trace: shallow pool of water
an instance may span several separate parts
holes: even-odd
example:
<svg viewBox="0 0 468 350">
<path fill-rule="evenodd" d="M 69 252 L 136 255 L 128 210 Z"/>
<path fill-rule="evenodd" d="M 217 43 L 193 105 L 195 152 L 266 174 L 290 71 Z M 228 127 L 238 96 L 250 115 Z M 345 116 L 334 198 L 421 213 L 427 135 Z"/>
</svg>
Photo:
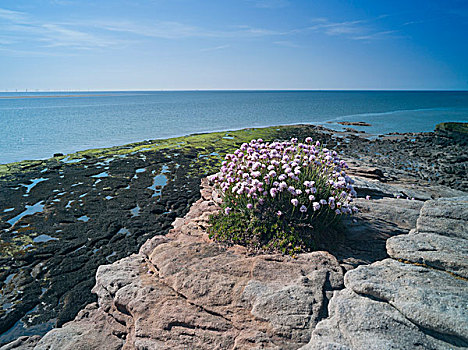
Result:
<svg viewBox="0 0 468 350">
<path fill-rule="evenodd" d="M 46 242 L 53 240 L 59 240 L 58 238 L 52 237 L 48 235 L 44 234 L 42 234 L 38 236 L 34 238 L 33 237 L 33 242 L 37 243 L 41 243 Z"/>
<path fill-rule="evenodd" d="M 94 175 L 93 175 L 90 177 L 97 178 L 102 178 L 109 177 L 109 173 L 107 172 L 101 172 L 101 173 Z"/>
<path fill-rule="evenodd" d="M 82 216 L 76 219 L 79 221 L 86 222 L 88 222 L 90 218 L 91 217 L 89 217 L 85 215 Z"/>
<path fill-rule="evenodd" d="M 168 166 L 164 165 L 163 166 L 159 175 L 154 176 L 152 185 L 147 188 L 150 189 L 154 191 L 152 197 L 161 196 L 162 187 L 164 187 L 167 183 L 168 179 L 167 178 L 164 174 L 170 172 Z"/>
<path fill-rule="evenodd" d="M 130 210 L 130 211 L 132 215 L 132 217 L 139 216 L 141 215 L 139 214 L 141 209 L 139 205 L 137 205 L 137 206 L 131 209 Z"/>
<path fill-rule="evenodd" d="M 31 189 L 35 187 L 38 183 L 49 180 L 48 178 L 38 178 L 36 179 L 31 179 L 31 184 L 28 185 L 24 184 L 19 184 L 22 186 L 26 188 L 26 193 L 30 193 Z"/>
<path fill-rule="evenodd" d="M 26 204 L 25 210 L 21 213 L 13 218 L 7 221 L 12 227 L 20 220 L 24 217 L 38 213 L 43 212 L 44 205 L 43 202 L 45 201 L 40 201 L 35 204 L 30 206 Z"/>
<path fill-rule="evenodd" d="M 124 227 L 120 229 L 117 233 L 118 234 L 120 234 L 127 235 L 127 236 L 131 234 L 131 232 L 126 228 Z"/>
</svg>

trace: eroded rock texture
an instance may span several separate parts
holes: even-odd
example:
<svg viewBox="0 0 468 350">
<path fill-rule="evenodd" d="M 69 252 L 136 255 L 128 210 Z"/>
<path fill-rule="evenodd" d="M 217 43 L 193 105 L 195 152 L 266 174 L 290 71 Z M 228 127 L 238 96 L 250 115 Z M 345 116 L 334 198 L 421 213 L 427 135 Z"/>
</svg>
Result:
<svg viewBox="0 0 468 350">
<path fill-rule="evenodd" d="M 388 254 L 394 259 L 387 259 L 365 266 L 360 266 L 345 275 L 345 289 L 334 294 L 329 306 L 329 318 L 320 322 L 312 334 L 310 342 L 304 349 L 460 349 L 468 347 L 468 287 L 466 258 L 468 234 L 468 196 L 425 202 L 417 222 L 417 228 L 408 235 L 395 236 L 387 240 Z"/>
<path fill-rule="evenodd" d="M 99 300 L 89 305 L 72 321 L 47 333 L 43 338 L 21 338 L 1 349 L 68 349 L 348 349 L 461 349 L 468 346 L 468 282 L 464 276 L 466 265 L 462 257 L 467 238 L 467 197 L 424 201 L 390 198 L 397 189 L 405 190 L 405 184 L 379 187 L 383 196 L 371 200 L 357 199 L 361 213 L 350 221 L 345 240 L 330 250 L 298 255 L 297 259 L 279 255 L 251 256 L 244 248 L 237 246 L 227 248 L 209 240 L 206 231 L 208 216 L 219 209 L 219 200 L 205 182 L 201 190 L 202 198 L 193 205 L 185 217 L 176 219 L 168 236 L 154 236 L 142 246 L 138 254 L 99 267 L 93 291 Z M 375 186 L 365 179 L 360 179 L 369 188 Z"/>
<path fill-rule="evenodd" d="M 81 313 L 76 320 L 50 332 L 36 345 L 36 349 L 62 348 L 69 349 L 92 348 L 100 338 L 105 349 L 235 349 L 263 348 L 278 349 L 295 349 L 307 343 L 317 322 L 327 316 L 328 301 L 334 291 L 343 288 L 343 272 L 336 258 L 327 252 L 315 252 L 301 255 L 296 260 L 288 256 L 272 255 L 252 256 L 240 247 L 227 249 L 209 241 L 204 230 L 209 213 L 219 209 L 211 199 L 211 193 L 201 191 L 206 197 L 195 204 L 185 218 L 176 220 L 173 231 L 167 237 L 156 237 L 142 246 L 140 253 L 99 268 L 93 292 L 97 294 L 99 308 L 89 307 Z"/>
</svg>

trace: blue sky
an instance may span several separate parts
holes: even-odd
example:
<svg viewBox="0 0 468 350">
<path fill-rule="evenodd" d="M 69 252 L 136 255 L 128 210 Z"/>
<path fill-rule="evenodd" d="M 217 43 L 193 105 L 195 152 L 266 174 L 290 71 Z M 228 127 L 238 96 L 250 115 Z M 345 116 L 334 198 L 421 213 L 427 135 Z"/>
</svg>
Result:
<svg viewBox="0 0 468 350">
<path fill-rule="evenodd" d="M 468 89 L 468 1 L 442 0 L 344 1 L 330 0 L 100 0 L 1 0 L 0 5 L 0 89 L 81 90 L 240 89 Z"/>
</svg>

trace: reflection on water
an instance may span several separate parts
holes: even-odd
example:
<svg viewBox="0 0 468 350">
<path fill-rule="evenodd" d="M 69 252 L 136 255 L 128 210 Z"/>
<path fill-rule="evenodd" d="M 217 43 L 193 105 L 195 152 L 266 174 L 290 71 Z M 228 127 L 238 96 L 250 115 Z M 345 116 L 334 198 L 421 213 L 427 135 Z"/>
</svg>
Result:
<svg viewBox="0 0 468 350">
<path fill-rule="evenodd" d="M 53 240 L 59 240 L 58 238 L 52 237 L 48 235 L 44 234 L 42 234 L 38 236 L 34 238 L 33 237 L 33 242 L 37 243 L 41 243 L 46 242 Z"/>
<path fill-rule="evenodd" d="M 165 165 L 163 165 L 162 169 L 159 175 L 157 175 L 153 178 L 153 182 L 152 186 L 149 186 L 148 189 L 150 189 L 154 191 L 152 197 L 160 196 L 161 195 L 162 187 L 164 187 L 167 183 L 167 178 L 165 174 L 170 172 L 168 167 Z"/>
<path fill-rule="evenodd" d="M 40 178 L 36 179 L 31 179 L 31 184 L 28 185 L 24 184 L 20 184 L 21 186 L 26 187 L 26 193 L 30 193 L 31 189 L 35 187 L 38 183 L 49 180 L 47 179 L 49 178 Z"/>
<path fill-rule="evenodd" d="M 32 214 L 43 212 L 44 205 L 44 201 L 41 201 L 31 206 L 27 205 L 26 206 L 25 210 L 21 213 L 13 218 L 7 221 L 12 227 L 20 220 L 24 217 L 30 215 L 34 215 Z"/>
</svg>

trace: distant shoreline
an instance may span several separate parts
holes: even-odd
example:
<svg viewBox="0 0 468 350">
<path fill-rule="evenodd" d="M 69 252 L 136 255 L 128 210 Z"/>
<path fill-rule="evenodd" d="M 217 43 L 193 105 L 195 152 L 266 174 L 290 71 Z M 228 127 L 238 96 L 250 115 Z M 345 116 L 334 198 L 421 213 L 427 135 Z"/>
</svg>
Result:
<svg viewBox="0 0 468 350">
<path fill-rule="evenodd" d="M 468 122 L 468 93 L 427 92 L 423 93 L 403 92 L 243 92 L 115 92 L 65 91 L 58 93 L 54 91 L 25 93 L 12 91 L 0 94 L 0 117 L 5 126 L 0 132 L 1 165 L 28 159 L 45 159 L 58 152 L 66 154 L 90 148 L 110 147 L 145 140 L 184 136 L 194 133 L 236 130 L 248 127 L 258 128 L 279 125 L 314 124 L 340 130 L 346 129 L 337 122 L 365 122 L 373 125 L 367 127 L 356 125 L 355 130 L 376 136 L 382 134 L 397 132 L 432 132 L 437 123 L 445 121 Z"/>
<path fill-rule="evenodd" d="M 37 98 L 60 98 L 81 97 L 98 97 L 107 96 L 107 94 L 84 94 L 76 95 L 70 94 L 72 95 L 44 95 L 24 96 L 0 96 L 0 99 L 18 99 Z"/>
</svg>

